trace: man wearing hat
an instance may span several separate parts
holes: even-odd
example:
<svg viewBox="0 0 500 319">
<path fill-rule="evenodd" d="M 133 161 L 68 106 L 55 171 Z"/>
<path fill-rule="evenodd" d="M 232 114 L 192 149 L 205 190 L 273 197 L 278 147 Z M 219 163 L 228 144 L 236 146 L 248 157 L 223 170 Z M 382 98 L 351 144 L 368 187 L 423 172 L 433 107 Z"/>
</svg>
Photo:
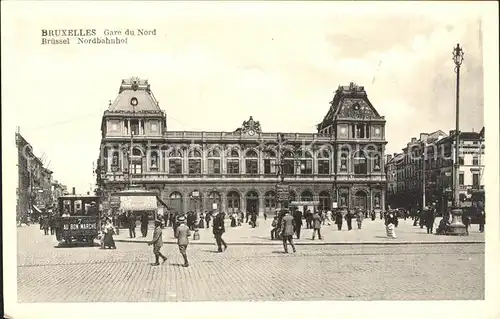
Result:
<svg viewBox="0 0 500 319">
<path fill-rule="evenodd" d="M 153 235 L 153 240 L 147 244 L 149 245 L 153 245 L 153 252 L 155 256 L 155 262 L 152 266 L 158 266 L 159 264 L 159 258 L 160 256 L 163 260 L 164 263 L 167 259 L 160 251 L 161 248 L 163 244 L 162 235 L 162 231 L 161 227 L 162 223 L 159 219 L 155 220 L 155 227 Z"/>
<path fill-rule="evenodd" d="M 188 267 L 189 265 L 186 252 L 189 242 L 188 237 L 191 235 L 189 227 L 186 224 L 186 219 L 182 216 L 178 218 L 179 225 L 176 230 L 175 236 L 177 239 L 179 250 L 184 260 L 184 267 Z"/>
<path fill-rule="evenodd" d="M 216 213 L 213 223 L 213 233 L 215 237 L 217 246 L 218 246 L 218 252 L 222 252 L 222 245 L 224 246 L 224 250 L 226 250 L 227 246 L 226 242 L 222 239 L 222 236 L 225 231 L 224 219 L 224 215 L 221 213 Z"/>
</svg>

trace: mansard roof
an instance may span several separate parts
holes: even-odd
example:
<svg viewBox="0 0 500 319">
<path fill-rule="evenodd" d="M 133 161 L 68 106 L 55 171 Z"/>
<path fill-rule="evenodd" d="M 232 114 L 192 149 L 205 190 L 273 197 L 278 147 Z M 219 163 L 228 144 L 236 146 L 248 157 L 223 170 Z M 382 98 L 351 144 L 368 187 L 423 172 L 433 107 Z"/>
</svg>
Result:
<svg viewBox="0 0 500 319">
<path fill-rule="evenodd" d="M 114 101 L 109 105 L 108 110 L 104 113 L 162 113 L 158 102 L 150 89 L 150 86 L 147 79 L 146 81 L 136 77 L 122 80 L 119 90 L 118 95 Z M 138 101 L 134 107 L 131 101 L 135 98 Z"/>
<path fill-rule="evenodd" d="M 330 103 L 330 107 L 322 122 L 317 125 L 320 130 L 322 126 L 336 119 L 344 119 L 367 120 L 376 119 L 385 121 L 383 116 L 380 115 L 368 99 L 364 86 L 358 86 L 352 82 L 347 86 L 339 86 L 335 92 L 335 95 Z"/>
</svg>

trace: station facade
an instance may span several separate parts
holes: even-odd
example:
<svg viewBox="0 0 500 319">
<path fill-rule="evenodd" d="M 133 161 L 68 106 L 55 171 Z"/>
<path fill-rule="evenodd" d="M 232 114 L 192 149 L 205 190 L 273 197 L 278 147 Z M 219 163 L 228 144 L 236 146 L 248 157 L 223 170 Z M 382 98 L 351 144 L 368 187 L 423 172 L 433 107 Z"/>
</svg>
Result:
<svg viewBox="0 0 500 319">
<path fill-rule="evenodd" d="M 386 176 L 384 171 L 385 133 L 385 118 L 379 115 L 368 99 L 364 88 L 352 83 L 348 86 L 339 86 L 325 116 L 321 122 L 316 133 L 299 133 L 263 132 L 259 122 L 250 117 L 233 132 L 183 131 L 168 131 L 165 111 L 161 110 L 147 80 L 132 78 L 123 80 L 117 97 L 103 114 L 101 127 L 102 135 L 97 172 L 98 190 L 103 199 L 111 201 L 110 194 L 125 189 L 132 184 L 156 192 L 169 208 L 175 211 L 203 211 L 207 210 L 272 212 L 276 210 L 276 186 L 280 179 L 278 175 L 278 163 L 283 163 L 284 180 L 290 188 L 290 201 L 317 202 L 319 208 L 333 208 L 337 206 L 360 207 L 369 210 L 385 207 Z M 277 147 L 280 136 L 286 140 L 282 147 Z"/>
</svg>

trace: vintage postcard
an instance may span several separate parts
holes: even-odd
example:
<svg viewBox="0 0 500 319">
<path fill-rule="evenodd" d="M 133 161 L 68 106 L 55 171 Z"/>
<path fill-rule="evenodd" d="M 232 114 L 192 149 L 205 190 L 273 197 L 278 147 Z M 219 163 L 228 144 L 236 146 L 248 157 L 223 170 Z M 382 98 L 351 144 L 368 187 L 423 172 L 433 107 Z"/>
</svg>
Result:
<svg viewBox="0 0 500 319">
<path fill-rule="evenodd" d="M 498 204 L 498 25 L 498 4 L 491 2 L 80 2 L 6 1 L 2 3 L 3 246 L 5 313 L 8 318 L 108 317 L 211 317 L 298 316 L 371 317 L 375 316 L 500 318 L 499 289 L 500 222 Z"/>
</svg>

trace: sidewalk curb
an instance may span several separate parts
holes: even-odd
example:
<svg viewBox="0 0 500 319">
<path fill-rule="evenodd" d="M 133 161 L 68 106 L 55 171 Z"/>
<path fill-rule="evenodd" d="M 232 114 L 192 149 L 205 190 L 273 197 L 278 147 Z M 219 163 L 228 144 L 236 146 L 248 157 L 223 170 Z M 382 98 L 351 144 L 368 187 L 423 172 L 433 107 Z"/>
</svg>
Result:
<svg viewBox="0 0 500 319">
<path fill-rule="evenodd" d="M 436 241 L 425 241 L 403 242 L 380 241 L 376 242 L 319 242 L 315 243 L 299 242 L 294 242 L 295 245 L 304 246 L 336 246 L 361 245 L 425 245 L 448 244 L 485 244 L 485 241 L 442 241 L 444 242 Z M 228 244 L 236 246 L 265 246 L 282 245 L 282 241 L 270 242 L 255 243 L 249 242 L 229 242 L 228 240 Z M 115 242 L 128 243 L 147 243 L 150 241 L 142 240 L 116 239 L 115 238 Z M 190 240 L 190 245 L 215 245 L 215 240 L 213 243 L 199 242 Z M 177 244 L 177 241 L 163 241 L 163 244 Z"/>
</svg>

